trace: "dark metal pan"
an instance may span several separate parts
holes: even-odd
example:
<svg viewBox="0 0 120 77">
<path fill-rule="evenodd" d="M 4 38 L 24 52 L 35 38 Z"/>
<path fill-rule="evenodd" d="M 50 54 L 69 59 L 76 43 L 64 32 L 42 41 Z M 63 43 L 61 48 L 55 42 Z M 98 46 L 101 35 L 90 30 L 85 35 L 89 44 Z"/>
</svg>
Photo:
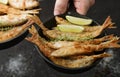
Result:
<svg viewBox="0 0 120 77">
<path fill-rule="evenodd" d="M 48 64 L 49 65 L 53 67 L 55 69 L 62 72 L 67 73 L 78 73 L 86 71 L 98 64 L 100 60 L 95 61 L 94 63 L 86 67 L 81 67 L 83 68 L 79 67 L 81 68 L 68 68 L 64 67 L 54 64 L 51 60 L 44 56 L 44 55 L 39 49 L 37 46 L 35 46 L 40 55 Z M 43 24 L 48 28 L 51 29 L 52 27 L 57 25 L 55 19 L 55 17 L 52 18 Z M 97 25 L 99 24 L 95 21 L 93 21 L 91 25 Z M 80 17 L 85 18 L 89 18 L 88 17 L 80 15 L 79 16 Z M 39 34 L 43 35 L 41 33 L 43 32 L 40 30 L 39 29 Z M 61 15 L 63 17 L 66 15 Z M 72 14 L 73 14 L 73 13 L 72 12 Z M 76 14 L 75 15 L 76 17 Z M 78 16 L 78 15 L 77 14 L 77 16 Z"/>
<path fill-rule="evenodd" d="M 100 59 L 96 61 L 92 64 L 88 66 L 84 67 L 76 68 L 68 68 L 57 65 L 54 63 L 49 59 L 45 56 L 44 55 L 39 49 L 37 46 L 35 46 L 40 55 L 45 61 L 45 62 L 49 63 L 47 64 L 53 67 L 53 68 L 61 72 L 68 73 L 80 73 L 88 70 L 98 64 L 101 59 Z M 54 17 L 50 19 L 44 23 L 45 26 L 50 29 L 55 26 L 57 25 L 55 19 L 55 17 Z M 65 16 L 66 15 L 70 15 L 84 18 L 88 18 L 88 17 L 75 13 L 70 13 L 70 14 L 59 15 L 64 18 Z M 91 27 L 93 25 L 100 25 L 95 21 L 93 19 L 92 25 L 91 23 Z M 39 29 L 39 34 L 42 35 L 44 35 L 42 33 L 42 31 L 43 30 Z M 43 36 L 43 37 L 44 37 L 45 36 Z"/>
<path fill-rule="evenodd" d="M 40 55 L 40 57 L 42 57 L 45 62 L 50 66 L 56 70 L 61 72 L 66 73 L 72 74 L 75 73 L 79 73 L 87 71 L 92 68 L 96 66 L 101 60 L 101 59 L 96 60 L 93 64 L 90 65 L 85 67 L 75 68 L 68 68 L 61 66 L 57 65 L 54 63 L 44 55 L 41 51 L 42 50 L 38 50 L 40 49 L 35 45 L 35 47 Z M 64 14 L 58 16 L 65 18 L 66 15 L 69 15 L 79 17 L 88 19 L 90 17 L 87 17 L 83 15 L 81 15 L 75 12 L 75 9 L 72 7 Z M 43 23 L 45 27 L 50 28 L 48 29 L 52 29 L 52 27 L 55 27 L 57 25 L 56 22 L 54 15 L 53 17 L 49 19 L 45 22 Z M 100 25 L 95 21 L 93 19 L 92 25 L 91 23 L 91 27 L 93 25 Z M 39 31 L 38 31 L 40 35 L 44 37 L 43 33 L 42 35 L 42 31 L 40 28 Z M 100 36 L 98 37 L 104 36 L 104 33 Z"/>
</svg>

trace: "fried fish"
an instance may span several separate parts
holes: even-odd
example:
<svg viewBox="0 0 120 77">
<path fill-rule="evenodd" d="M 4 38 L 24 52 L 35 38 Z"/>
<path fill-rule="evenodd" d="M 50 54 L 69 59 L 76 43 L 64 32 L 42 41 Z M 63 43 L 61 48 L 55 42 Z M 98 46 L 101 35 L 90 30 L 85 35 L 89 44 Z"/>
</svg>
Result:
<svg viewBox="0 0 120 77">
<path fill-rule="evenodd" d="M 113 24 L 109 15 L 105 21 L 102 26 L 95 26 L 97 27 L 93 30 L 90 29 L 91 30 L 87 30 L 90 28 L 89 27 L 84 27 L 86 28 L 85 31 L 84 31 L 80 33 L 67 32 L 63 32 L 58 30 L 53 30 L 55 29 L 50 30 L 44 26 L 39 18 L 40 17 L 35 16 L 37 17 L 33 19 L 38 26 L 43 30 L 43 34 L 52 40 L 62 40 L 77 41 L 82 41 L 91 39 L 96 37 L 100 35 L 103 31 L 105 29 L 112 26 Z M 65 23 L 68 21 L 63 21 Z M 91 29 L 93 27 L 90 26 Z"/>
<path fill-rule="evenodd" d="M 16 9 L 7 5 L 0 3 L 0 12 L 8 14 L 38 14 L 40 9 L 27 10 L 23 11 L 23 10 Z"/>
<path fill-rule="evenodd" d="M 33 21 L 32 20 L 28 20 L 26 23 L 20 26 L 14 27 L 6 31 L 0 31 L 0 42 L 4 42 L 5 41 L 13 38 L 20 34 L 24 31 L 32 24 L 33 24 Z"/>
<path fill-rule="evenodd" d="M 112 56 L 111 55 L 107 53 L 102 53 L 102 54 L 87 56 L 77 56 L 76 58 L 72 57 L 68 58 L 52 58 L 51 60 L 56 64 L 64 67 L 71 68 L 78 68 L 90 66 L 92 64 L 97 60 L 101 58 L 108 57 Z"/>
<path fill-rule="evenodd" d="M 104 53 L 98 55 L 84 56 L 83 55 L 81 56 L 82 55 L 77 56 L 73 56 L 67 57 L 63 58 L 65 57 L 55 57 L 51 56 L 51 53 L 54 52 L 55 49 L 49 47 L 46 43 L 45 39 L 41 38 L 38 33 L 34 26 L 32 26 L 29 30 L 32 35 L 31 37 L 27 37 L 26 39 L 31 42 L 37 45 L 41 52 L 52 61 L 56 64 L 64 67 L 70 68 L 74 68 L 85 67 L 91 65 L 93 63 L 98 59 L 111 56 L 110 54 Z"/>
<path fill-rule="evenodd" d="M 109 48 L 120 48 L 120 47 L 119 43 L 118 45 L 119 39 L 120 38 L 116 37 L 108 41 L 104 42 L 101 43 L 97 45 L 93 44 L 82 44 L 76 45 L 65 47 L 58 49 L 51 53 L 51 56 L 60 57 L 64 57 L 74 55 L 75 55 L 90 54 L 96 52 L 100 52 L 104 49 Z"/>
<path fill-rule="evenodd" d="M 9 0 L 9 5 L 15 8 L 20 9 L 31 9 L 35 7 L 39 6 L 39 2 L 36 0 Z"/>
</svg>

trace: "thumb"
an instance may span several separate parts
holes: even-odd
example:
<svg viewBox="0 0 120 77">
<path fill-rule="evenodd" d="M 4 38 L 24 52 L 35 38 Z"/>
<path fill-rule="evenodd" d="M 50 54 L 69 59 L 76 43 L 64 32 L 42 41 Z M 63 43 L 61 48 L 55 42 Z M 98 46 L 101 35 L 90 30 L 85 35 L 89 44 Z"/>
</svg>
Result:
<svg viewBox="0 0 120 77">
<path fill-rule="evenodd" d="M 65 13 L 66 9 L 67 9 L 68 3 L 69 0 L 56 0 L 54 10 L 54 15 L 59 15 Z"/>
</svg>

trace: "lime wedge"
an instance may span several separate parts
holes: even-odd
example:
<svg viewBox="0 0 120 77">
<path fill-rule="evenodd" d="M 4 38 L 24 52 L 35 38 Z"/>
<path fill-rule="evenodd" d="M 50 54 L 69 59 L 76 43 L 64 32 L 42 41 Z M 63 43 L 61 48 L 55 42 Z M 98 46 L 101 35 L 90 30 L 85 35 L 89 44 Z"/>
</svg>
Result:
<svg viewBox="0 0 120 77">
<path fill-rule="evenodd" d="M 4 4 L 8 4 L 8 0 L 0 0 L 0 3 Z"/>
<path fill-rule="evenodd" d="M 67 14 L 66 18 L 68 21 L 74 24 L 81 25 L 90 25 L 92 23 L 92 19 L 78 18 L 80 17 L 68 16 Z"/>
<path fill-rule="evenodd" d="M 60 31 L 67 32 L 81 32 L 85 29 L 84 28 L 83 26 L 72 25 L 68 24 L 59 24 L 61 25 L 57 25 L 57 27 Z"/>
</svg>

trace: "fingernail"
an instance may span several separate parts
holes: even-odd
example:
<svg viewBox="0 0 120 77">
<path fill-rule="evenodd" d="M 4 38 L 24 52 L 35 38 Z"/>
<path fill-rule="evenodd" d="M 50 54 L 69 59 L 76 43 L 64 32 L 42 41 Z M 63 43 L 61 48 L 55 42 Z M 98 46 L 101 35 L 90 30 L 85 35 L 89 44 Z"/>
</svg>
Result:
<svg viewBox="0 0 120 77">
<path fill-rule="evenodd" d="M 60 12 L 58 11 L 54 11 L 54 14 L 55 16 L 60 14 Z"/>
</svg>

